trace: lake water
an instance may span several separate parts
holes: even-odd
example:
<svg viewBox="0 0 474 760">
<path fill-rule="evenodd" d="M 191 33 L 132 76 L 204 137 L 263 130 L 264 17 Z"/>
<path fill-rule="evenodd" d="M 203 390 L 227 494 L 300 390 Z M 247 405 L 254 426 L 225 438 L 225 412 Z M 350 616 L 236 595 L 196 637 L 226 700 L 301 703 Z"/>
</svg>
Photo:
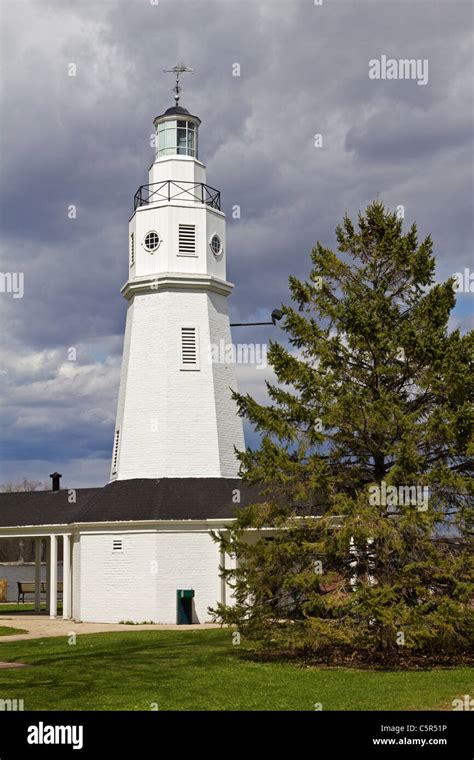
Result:
<svg viewBox="0 0 474 760">
<path fill-rule="evenodd" d="M 17 565 L 11 564 L 4 564 L 0 563 L 0 580 L 7 580 L 7 601 L 17 601 L 18 591 L 17 586 L 17 582 L 34 582 L 35 576 L 35 568 L 34 564 Z M 46 567 L 44 562 L 41 569 L 41 580 L 46 580 Z M 58 563 L 58 580 L 62 582 L 62 563 Z M 24 600 L 34 601 L 34 594 L 28 594 Z M 44 599 L 44 594 L 41 598 Z"/>
</svg>

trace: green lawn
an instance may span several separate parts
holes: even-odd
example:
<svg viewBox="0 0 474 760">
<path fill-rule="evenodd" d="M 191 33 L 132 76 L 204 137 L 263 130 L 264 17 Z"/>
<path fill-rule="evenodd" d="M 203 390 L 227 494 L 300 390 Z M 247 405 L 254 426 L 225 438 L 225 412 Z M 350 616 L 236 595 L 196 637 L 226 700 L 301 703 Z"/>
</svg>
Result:
<svg viewBox="0 0 474 760">
<path fill-rule="evenodd" d="M 19 612 L 30 613 L 34 612 L 34 603 L 19 603 L 21 604 L 13 603 L 7 604 L 0 604 L 0 614 L 15 612 L 15 613 Z M 41 606 L 41 609 L 44 610 L 44 602 Z"/>
<path fill-rule="evenodd" d="M 0 643 L 0 660 L 33 664 L 33 668 L 0 670 L 0 692 L 3 698 L 24 699 L 26 710 L 48 709 L 53 710 L 149 710 L 154 702 L 163 710 L 314 710 L 315 703 L 322 703 L 323 710 L 347 710 L 451 709 L 453 699 L 467 693 L 474 694 L 474 668 L 460 668 L 407 672 L 378 672 L 333 668 L 312 668 L 283 663 L 259 663 L 245 659 L 242 647 L 232 646 L 232 632 L 219 629 L 201 631 L 149 631 L 78 635 L 76 645 L 69 645 L 66 637 Z M 80 631 L 80 626 L 71 625 L 71 630 Z"/>
<path fill-rule="evenodd" d="M 0 604 L 0 614 L 11 613 L 23 613 L 30 614 L 34 613 L 35 609 L 34 603 L 24 602 L 26 603 L 4 603 Z M 58 612 L 62 611 L 62 602 L 58 602 Z M 41 610 L 44 612 L 46 608 L 44 601 L 41 604 Z"/>
<path fill-rule="evenodd" d="M 25 629 L 20 629 L 7 626 L 1 626 L 0 624 L 0 636 L 5 636 L 19 634 L 29 632 Z"/>
</svg>

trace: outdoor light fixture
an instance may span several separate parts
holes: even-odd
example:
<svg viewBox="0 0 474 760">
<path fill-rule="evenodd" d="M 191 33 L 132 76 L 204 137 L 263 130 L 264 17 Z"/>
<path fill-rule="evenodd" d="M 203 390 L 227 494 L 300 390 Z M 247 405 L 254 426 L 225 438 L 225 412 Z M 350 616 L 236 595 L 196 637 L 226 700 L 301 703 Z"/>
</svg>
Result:
<svg viewBox="0 0 474 760">
<path fill-rule="evenodd" d="M 231 323 L 229 327 L 246 326 L 270 325 L 275 325 L 277 321 L 281 320 L 283 316 L 283 312 L 278 309 L 274 309 L 271 314 L 271 322 L 240 323 Z"/>
<path fill-rule="evenodd" d="M 283 312 L 282 311 L 278 309 L 274 309 L 272 312 L 271 317 L 273 326 L 274 325 L 276 325 L 276 322 L 281 320 L 283 316 Z"/>
</svg>

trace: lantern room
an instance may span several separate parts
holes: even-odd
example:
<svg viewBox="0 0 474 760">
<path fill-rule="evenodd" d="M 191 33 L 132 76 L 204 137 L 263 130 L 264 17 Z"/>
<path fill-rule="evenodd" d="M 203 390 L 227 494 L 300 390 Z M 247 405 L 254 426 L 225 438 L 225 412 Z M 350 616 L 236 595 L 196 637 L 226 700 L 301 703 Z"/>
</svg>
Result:
<svg viewBox="0 0 474 760">
<path fill-rule="evenodd" d="M 155 161 L 170 156 L 178 156 L 198 159 L 198 129 L 201 122 L 199 118 L 190 114 L 186 109 L 180 106 L 173 106 L 164 113 L 154 119 L 156 133 L 155 138 Z"/>
</svg>

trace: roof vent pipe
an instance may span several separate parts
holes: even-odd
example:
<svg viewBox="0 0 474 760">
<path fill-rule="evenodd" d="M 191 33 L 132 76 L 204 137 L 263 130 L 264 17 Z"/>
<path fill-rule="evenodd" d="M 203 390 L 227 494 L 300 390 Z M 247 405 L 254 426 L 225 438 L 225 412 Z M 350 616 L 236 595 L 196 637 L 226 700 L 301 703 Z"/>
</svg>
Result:
<svg viewBox="0 0 474 760">
<path fill-rule="evenodd" d="M 62 476 L 63 475 L 57 472 L 55 472 L 49 475 L 52 480 L 52 491 L 59 491 L 60 489 L 60 480 Z"/>
</svg>

